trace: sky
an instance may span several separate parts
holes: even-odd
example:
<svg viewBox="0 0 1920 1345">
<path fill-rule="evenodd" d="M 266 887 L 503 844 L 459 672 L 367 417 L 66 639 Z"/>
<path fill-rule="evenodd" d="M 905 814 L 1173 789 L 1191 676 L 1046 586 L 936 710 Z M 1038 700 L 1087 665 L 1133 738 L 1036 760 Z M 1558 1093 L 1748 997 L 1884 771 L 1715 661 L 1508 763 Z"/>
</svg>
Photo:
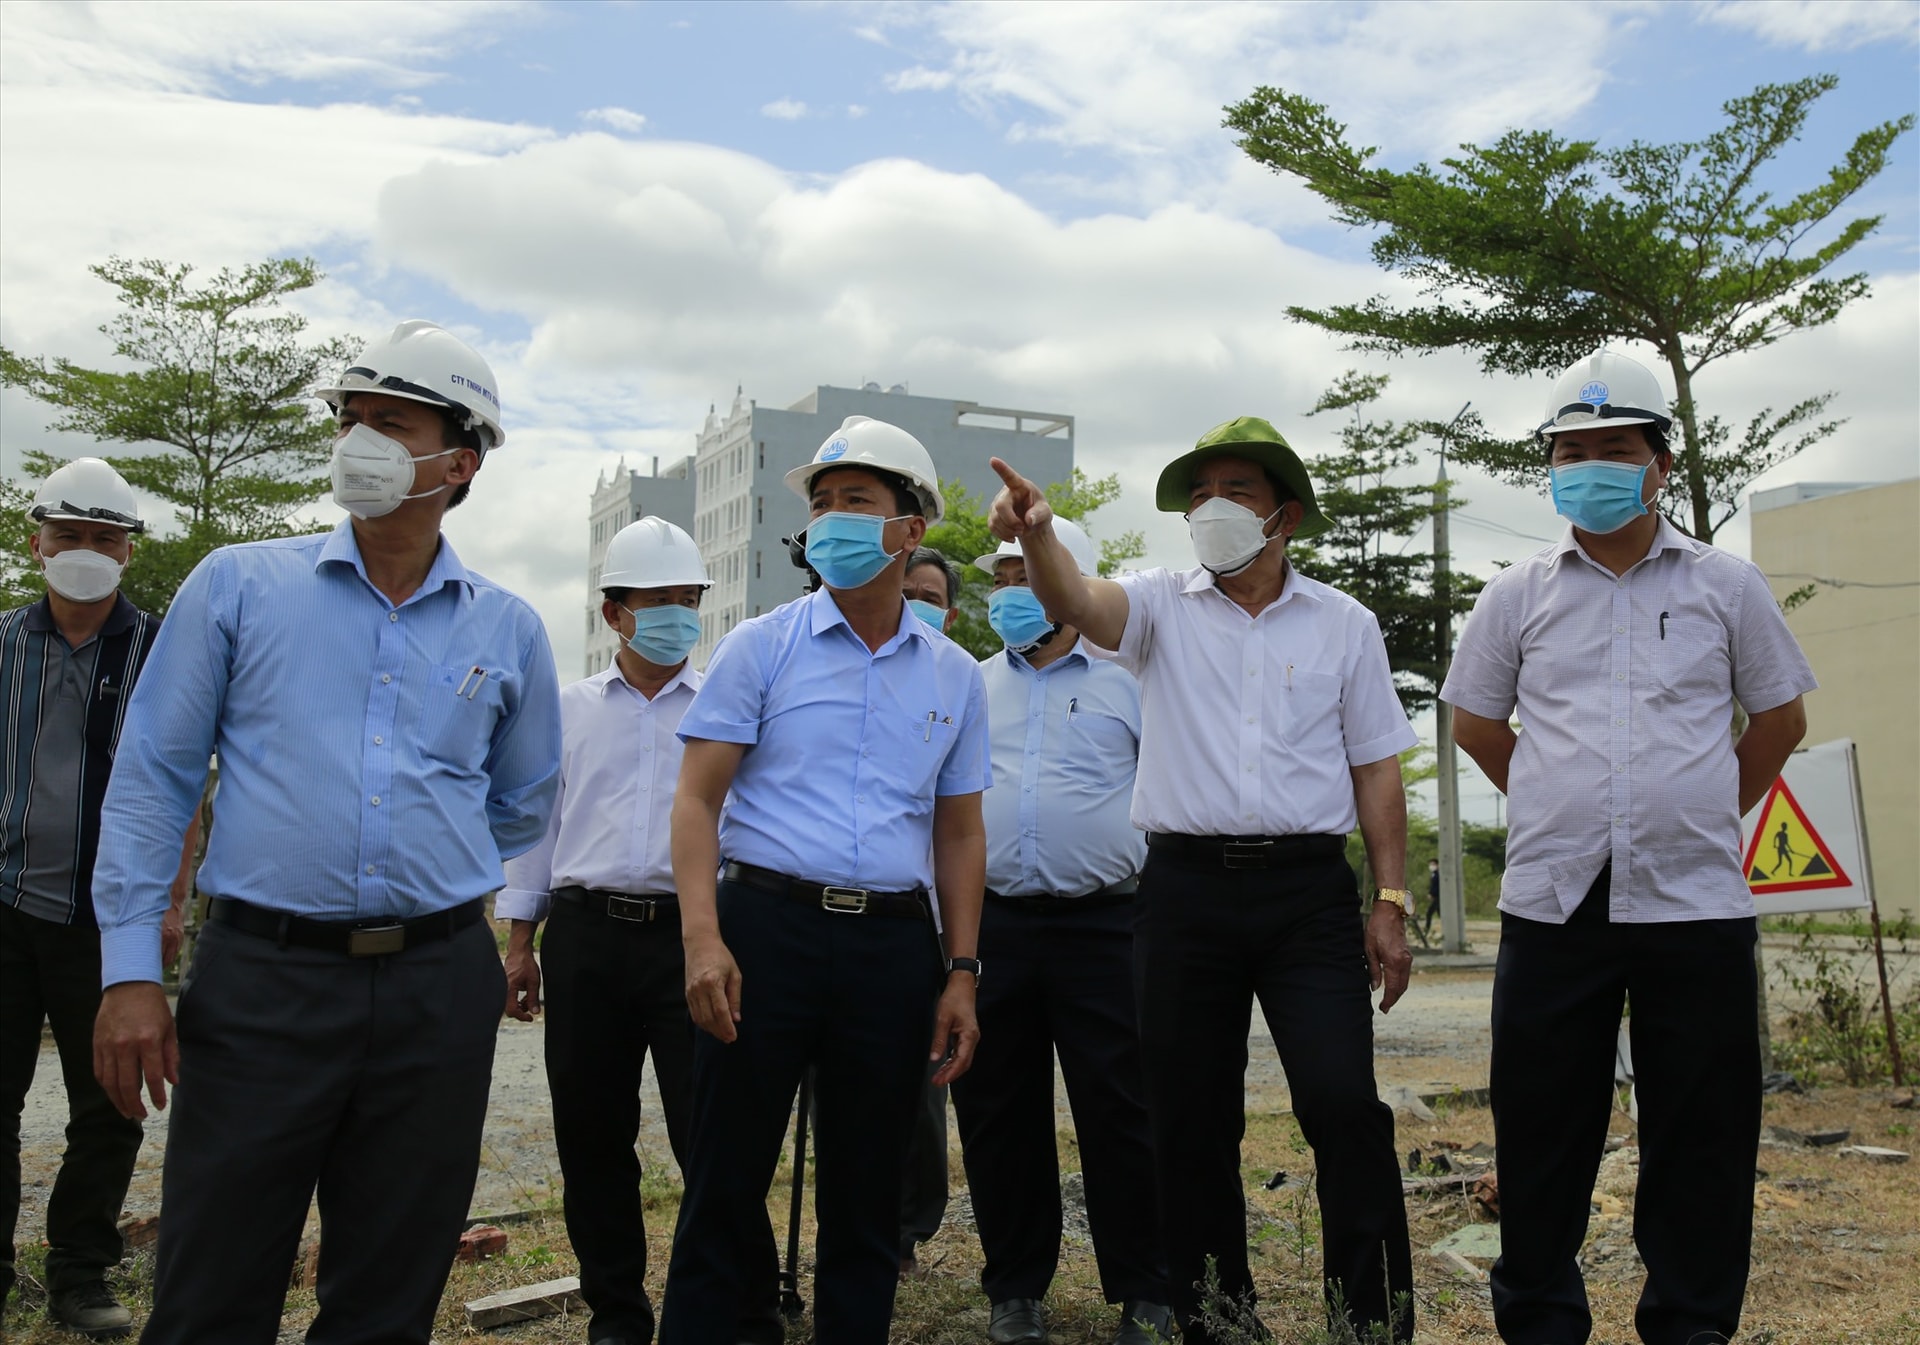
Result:
<svg viewBox="0 0 1920 1345">
<path fill-rule="evenodd" d="M 1075 414 L 1080 465 L 1120 476 L 1122 499 L 1092 520 L 1096 533 L 1142 528 L 1151 564 L 1192 564 L 1183 522 L 1150 509 L 1157 469 L 1211 425 L 1243 413 L 1271 418 L 1307 457 L 1331 448 L 1335 426 L 1304 414 L 1344 368 L 1391 374 L 1382 416 L 1445 419 L 1469 399 L 1491 425 L 1519 434 L 1538 422 L 1551 379 L 1486 378 L 1467 355 L 1391 360 L 1348 352 L 1283 309 L 1411 293 L 1306 191 L 1246 159 L 1220 125 L 1223 106 L 1271 84 L 1321 100 L 1391 167 L 1405 168 L 1522 126 L 1613 144 L 1700 137 L 1720 123 L 1719 105 L 1762 84 L 1830 71 L 1841 80 L 1774 171 L 1783 192 L 1805 188 L 1866 128 L 1916 110 L 1920 5 L 1905 3 L 892 4 L 5 3 L 0 23 L 0 339 L 9 349 L 107 365 L 111 291 L 85 269 L 110 255 L 187 261 L 206 271 L 272 256 L 313 256 L 329 276 L 298 303 L 313 332 L 371 339 L 407 316 L 442 321 L 484 353 L 501 381 L 508 440 L 445 529 L 467 564 L 526 596 L 545 616 L 564 677 L 581 669 L 587 498 L 602 471 L 686 455 L 709 404 L 745 395 L 785 406 L 820 384 L 908 383 L 915 393 Z M 1832 389 L 1841 431 L 1759 482 L 1896 480 L 1920 472 L 1920 157 L 1910 133 L 1852 211 L 1886 217 L 1848 265 L 1871 276 L 1874 294 L 1827 327 L 1703 374 L 1696 395 L 1732 420 Z M 1463 472 L 1452 538 L 1456 567 L 1487 575 L 1560 531 L 1545 497 Z M 48 433 L 44 409 L 11 390 L 0 396 L 0 471 L 36 446 L 75 456 L 93 445 Z M 1468 787 L 1468 817 L 1491 816 L 1491 788 Z M 1744 554 L 1744 513 L 1716 540 Z"/>
</svg>

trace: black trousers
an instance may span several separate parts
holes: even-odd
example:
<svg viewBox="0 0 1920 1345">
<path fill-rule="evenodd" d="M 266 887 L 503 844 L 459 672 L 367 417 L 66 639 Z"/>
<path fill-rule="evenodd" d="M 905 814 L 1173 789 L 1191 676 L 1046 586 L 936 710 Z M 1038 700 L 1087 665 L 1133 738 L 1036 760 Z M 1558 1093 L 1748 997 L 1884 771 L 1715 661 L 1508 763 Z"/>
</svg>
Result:
<svg viewBox="0 0 1920 1345">
<path fill-rule="evenodd" d="M 841 915 L 737 883 L 721 882 L 717 898 L 721 933 L 742 972 L 742 1014 L 736 1041 L 724 1044 L 704 1031 L 695 1033 L 690 1149 L 684 1168 L 685 1190 L 666 1283 L 660 1334 L 662 1345 L 734 1345 L 767 1221 L 766 1199 L 786 1133 L 802 1071 L 815 1068 L 818 1238 L 814 1287 L 814 1339 L 836 1345 L 885 1345 L 897 1286 L 902 1165 L 913 1111 L 923 1098 L 934 1008 L 945 974 L 931 922 L 874 915 Z"/>
<path fill-rule="evenodd" d="M 1135 950 L 1143 1061 L 1172 1302 L 1189 1345 L 1211 1345 L 1197 1314 L 1206 1259 L 1216 1257 L 1221 1288 L 1231 1297 L 1252 1301 L 1240 1161 L 1251 1006 L 1258 998 L 1286 1073 L 1297 1119 L 1315 1154 L 1327 1284 L 1364 1335 L 1368 1323 L 1390 1321 L 1396 1341 L 1412 1338 L 1411 1261 L 1391 1110 L 1378 1097 L 1373 1068 L 1372 1007 L 1354 874 L 1339 855 L 1262 870 L 1230 870 L 1154 848 L 1143 871 Z"/>
<path fill-rule="evenodd" d="M 928 1063 L 927 1080 L 913 1118 L 903 1165 L 898 1256 L 903 1262 L 914 1255 L 917 1244 L 930 1240 L 941 1228 L 949 1198 L 948 1145 L 948 1087 L 932 1085 L 931 1076 L 940 1067 L 938 1062 Z"/>
<path fill-rule="evenodd" d="M 647 1243 L 640 1190 L 641 1166 L 635 1147 L 641 1117 L 640 1090 L 645 1059 L 651 1053 L 670 1145 L 677 1162 L 686 1162 L 694 1032 L 685 1001 L 684 961 L 677 906 L 662 906 L 660 918 L 643 923 L 617 919 L 583 905 L 556 899 L 541 942 L 546 1066 L 553 1103 L 555 1141 L 565 1183 L 563 1202 L 569 1237 L 581 1267 L 582 1293 L 593 1313 L 589 1339 L 626 1336 L 644 1345 L 654 1339 L 655 1317 L 645 1290 Z M 749 1298 L 759 1309 L 739 1338 L 760 1345 L 778 1345 L 784 1335 L 778 1312 L 778 1259 L 771 1228 L 763 1218 L 764 1237 Z"/>
<path fill-rule="evenodd" d="M 51 1021 L 68 1099 L 67 1147 L 46 1210 L 48 1288 L 57 1291 L 97 1281 L 122 1258 L 122 1242 L 117 1223 L 142 1139 L 142 1124 L 119 1115 L 96 1080 L 92 1063 L 93 1027 L 100 1001 L 100 935 L 93 925 L 60 925 L 0 904 L 0 1259 L 0 1306 L 15 1278 L 15 1236 L 21 1199 L 20 1120 L 39 1057 L 43 1024 Z"/>
<path fill-rule="evenodd" d="M 308 1205 L 317 1192 L 322 1232 L 317 1290 L 321 1311 L 305 1336 L 310 1345 L 427 1342 L 472 1194 L 505 981 L 492 933 L 484 921 L 388 957 L 361 958 L 289 947 L 214 922 L 206 927 L 180 995 L 177 1022 L 181 1061 L 166 1154 L 153 1312 L 142 1336 L 143 1345 L 255 1345 L 275 1338 Z"/>
<path fill-rule="evenodd" d="M 1071 1105 L 1082 1162 L 1089 1224 L 1106 1301 L 1167 1301 L 1167 1280 L 1156 1215 L 1152 1156 L 1133 985 L 1133 903 L 1086 909 L 1067 901 L 1039 904 L 989 897 L 981 917 L 980 956 L 987 969 L 977 999 L 983 1041 L 972 1069 L 954 1084 L 953 1094 L 976 1219 L 985 1256 L 981 1284 L 991 1301 L 1044 1297 L 1056 1271 L 1061 1241 L 1061 1200 L 1055 1131 L 1054 1062 L 1056 1049 Z"/>
<path fill-rule="evenodd" d="M 1633 1233 L 1648 1274 L 1636 1314 L 1637 1331 L 1649 1345 L 1688 1345 L 1731 1338 L 1740 1320 L 1751 1243 L 1753 1164 L 1761 1122 L 1760 1057 L 1754 1018 L 1756 921 L 1751 918 L 1658 924 L 1612 924 L 1605 873 L 1565 926 L 1504 916 L 1493 994 L 1491 1088 L 1501 1186 L 1503 1254 L 1492 1270 L 1493 1307 L 1505 1342 L 1576 1345 L 1588 1339 L 1592 1321 L 1578 1263 L 1613 1098 L 1615 1044 L 1624 1001 L 1631 1004 L 1630 1032 L 1639 1104 L 1640 1168 Z"/>
</svg>

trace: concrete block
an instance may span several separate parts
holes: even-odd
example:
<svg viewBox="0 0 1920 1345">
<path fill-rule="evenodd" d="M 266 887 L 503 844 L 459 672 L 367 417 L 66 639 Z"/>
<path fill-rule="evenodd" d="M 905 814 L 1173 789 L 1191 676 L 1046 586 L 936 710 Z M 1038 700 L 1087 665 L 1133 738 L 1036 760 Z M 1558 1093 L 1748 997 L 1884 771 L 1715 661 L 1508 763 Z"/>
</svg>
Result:
<svg viewBox="0 0 1920 1345">
<path fill-rule="evenodd" d="M 575 1275 L 512 1289 L 468 1302 L 465 1306 L 468 1329 L 479 1330 L 526 1321 L 586 1307 L 579 1293 L 580 1281 Z"/>
</svg>

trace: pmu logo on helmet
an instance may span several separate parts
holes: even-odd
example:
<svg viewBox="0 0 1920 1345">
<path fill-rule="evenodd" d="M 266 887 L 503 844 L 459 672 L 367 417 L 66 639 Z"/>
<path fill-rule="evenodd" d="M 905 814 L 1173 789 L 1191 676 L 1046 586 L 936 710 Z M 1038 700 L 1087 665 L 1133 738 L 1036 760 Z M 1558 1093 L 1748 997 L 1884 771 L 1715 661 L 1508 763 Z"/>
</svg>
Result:
<svg viewBox="0 0 1920 1345">
<path fill-rule="evenodd" d="M 1595 380 L 1587 383 L 1579 390 L 1578 400 L 1597 407 L 1608 403 L 1609 389 L 1607 383 Z"/>
<path fill-rule="evenodd" d="M 836 438 L 823 447 L 817 460 L 824 463 L 838 460 L 848 452 L 850 446 L 847 440 L 843 438 Z"/>
</svg>

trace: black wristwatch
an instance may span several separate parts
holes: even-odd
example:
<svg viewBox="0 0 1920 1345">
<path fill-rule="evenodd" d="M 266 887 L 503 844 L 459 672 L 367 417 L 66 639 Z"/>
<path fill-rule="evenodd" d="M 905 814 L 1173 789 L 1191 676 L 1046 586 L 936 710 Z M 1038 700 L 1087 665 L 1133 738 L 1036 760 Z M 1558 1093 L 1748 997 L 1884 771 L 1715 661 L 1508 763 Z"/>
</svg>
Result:
<svg viewBox="0 0 1920 1345">
<path fill-rule="evenodd" d="M 947 965 L 949 975 L 955 971 L 963 971 L 971 973 L 977 986 L 980 981 L 982 973 L 982 964 L 977 958 L 967 957 L 955 957 L 949 959 Z"/>
</svg>

